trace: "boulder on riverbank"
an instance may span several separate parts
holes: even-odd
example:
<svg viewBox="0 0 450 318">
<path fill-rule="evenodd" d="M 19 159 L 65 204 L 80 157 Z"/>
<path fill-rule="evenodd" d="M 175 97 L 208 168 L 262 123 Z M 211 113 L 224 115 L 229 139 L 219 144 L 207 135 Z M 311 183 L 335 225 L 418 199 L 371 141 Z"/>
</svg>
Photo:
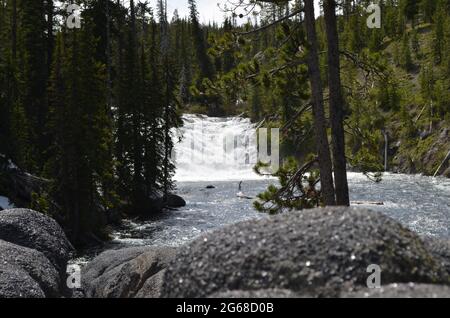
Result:
<svg viewBox="0 0 450 318">
<path fill-rule="evenodd" d="M 23 297 L 27 298 L 56 297 L 67 296 L 68 292 L 65 285 L 67 263 L 73 252 L 73 248 L 59 225 L 52 219 L 35 211 L 24 209 L 12 209 L 0 211 L 0 297 Z"/>
<path fill-rule="evenodd" d="M 186 205 L 186 201 L 181 197 L 177 195 L 173 194 L 168 194 L 167 199 L 167 206 L 171 208 L 176 208 L 185 207 Z"/>
<path fill-rule="evenodd" d="M 330 297 L 339 296 L 344 291 L 366 286 L 369 265 L 378 264 L 382 271 L 382 284 L 414 282 L 432 284 L 448 284 L 450 280 L 440 261 L 429 252 L 426 246 L 418 236 L 395 221 L 380 213 L 364 209 L 342 208 L 325 208 L 285 214 L 265 219 L 248 221 L 227 227 L 201 237 L 180 251 L 176 258 L 167 269 L 162 290 L 162 297 L 203 297 L 235 290 L 256 290 L 279 289 L 290 290 L 301 296 L 314 297 Z"/>
<path fill-rule="evenodd" d="M 140 211 L 133 210 L 131 213 L 139 216 L 145 218 L 158 214 L 162 212 L 167 208 L 172 209 L 180 208 L 186 206 L 186 201 L 180 196 L 170 193 L 166 197 L 163 193 L 157 192 L 159 193 L 153 193 L 148 199 L 148 200 L 144 206 Z"/>
<path fill-rule="evenodd" d="M 5 210 L 0 212 L 0 239 L 14 244 L 36 250 L 43 253 L 50 261 L 60 274 L 62 278 L 65 274 L 67 263 L 74 249 L 60 226 L 51 218 L 35 211 L 27 209 L 13 209 L 11 210 Z"/>
<path fill-rule="evenodd" d="M 83 269 L 82 276 L 82 284 L 86 297 L 93 298 L 123 298 L 142 297 L 147 298 L 159 296 L 159 286 L 163 284 L 161 282 L 163 274 L 161 273 L 175 257 L 176 251 L 173 247 L 136 247 L 124 249 L 107 251 L 101 254 L 91 262 Z"/>
<path fill-rule="evenodd" d="M 0 240 L 0 264 L 7 265 L 11 270 L 15 269 L 11 272 L 25 272 L 27 278 L 25 280 L 30 287 L 33 284 L 28 282 L 30 279 L 37 283 L 38 287 L 33 287 L 33 290 L 39 288 L 46 297 L 57 297 L 61 295 L 62 291 L 60 287 L 60 278 L 57 271 L 43 253 L 24 247 Z M 9 284 L 13 289 L 14 285 L 13 282 L 9 280 L 4 281 L 0 280 L 1 284 Z"/>
</svg>

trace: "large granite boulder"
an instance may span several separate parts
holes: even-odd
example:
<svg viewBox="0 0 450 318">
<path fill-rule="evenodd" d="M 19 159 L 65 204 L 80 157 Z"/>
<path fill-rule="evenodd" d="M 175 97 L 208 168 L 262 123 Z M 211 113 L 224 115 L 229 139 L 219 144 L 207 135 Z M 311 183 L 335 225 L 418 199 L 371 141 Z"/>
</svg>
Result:
<svg viewBox="0 0 450 318">
<path fill-rule="evenodd" d="M 393 284 L 376 289 L 361 289 L 357 291 L 349 293 L 345 293 L 340 296 L 346 298 L 450 298 L 450 286 L 422 284 L 415 284 L 411 283 L 409 284 Z"/>
<path fill-rule="evenodd" d="M 13 209 L 0 211 L 0 239 L 14 244 L 34 249 L 44 254 L 54 266 L 62 278 L 65 273 L 67 263 L 74 249 L 60 226 L 51 218 L 35 211 L 27 209 Z"/>
<path fill-rule="evenodd" d="M 415 282 L 420 283 L 443 284 L 449 283 L 449 278 L 439 261 L 431 254 L 418 236 L 395 221 L 380 213 L 364 209 L 342 208 L 325 208 L 284 214 L 269 218 L 248 221 L 227 227 L 208 234 L 194 241 L 181 251 L 167 269 L 162 290 L 162 297 L 204 297 L 227 291 L 244 290 L 286 289 L 302 296 L 325 297 L 339 296 L 341 292 L 359 286 L 365 287 L 369 276 L 368 267 L 373 264 L 379 265 L 382 271 L 382 284 Z"/>
<path fill-rule="evenodd" d="M 37 282 L 30 277 L 28 273 L 19 267 L 0 263 L 0 298 L 44 298 L 45 294 L 44 293 Z"/>
<path fill-rule="evenodd" d="M 124 249 L 107 251 L 101 254 L 86 266 L 82 272 L 82 284 L 86 297 L 99 298 L 122 298 L 143 297 L 158 297 L 163 274 L 161 272 L 167 267 L 169 262 L 173 260 L 176 254 L 176 249 L 169 247 L 136 247 Z"/>
<path fill-rule="evenodd" d="M 59 297 L 62 293 L 60 286 L 60 278 L 58 273 L 54 267 L 46 257 L 41 252 L 0 240 L 0 264 L 6 265 L 19 271 L 25 272 L 27 277 L 29 277 L 36 282 L 40 290 L 44 293 L 46 297 Z M 3 283 L 12 285 L 13 282 L 1 281 Z"/>
</svg>

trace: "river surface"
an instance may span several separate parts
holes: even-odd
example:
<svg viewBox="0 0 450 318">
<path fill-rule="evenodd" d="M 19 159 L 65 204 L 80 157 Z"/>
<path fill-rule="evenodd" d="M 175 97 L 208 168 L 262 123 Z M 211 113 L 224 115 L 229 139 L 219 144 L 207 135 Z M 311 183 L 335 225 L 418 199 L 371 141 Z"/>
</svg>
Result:
<svg viewBox="0 0 450 318">
<path fill-rule="evenodd" d="M 239 181 L 243 181 L 242 191 L 246 196 L 253 197 L 265 190 L 270 183 L 276 184 L 276 180 L 258 176 L 252 172 L 256 149 L 253 138 L 254 127 L 248 119 L 236 118 L 211 118 L 203 116 L 186 115 L 184 119 L 185 125 L 181 132 L 183 139 L 176 139 L 176 164 L 178 168 L 175 178 L 177 182 L 177 193 L 187 201 L 187 206 L 181 209 L 167 212 L 162 216 L 145 222 L 127 221 L 125 229 L 114 232 L 114 239 L 111 243 L 111 248 L 140 245 L 165 245 L 178 246 L 190 241 L 203 233 L 244 220 L 266 217 L 253 209 L 253 200 L 237 198 Z M 397 220 L 420 235 L 444 238 L 450 238 L 450 179 L 434 178 L 416 175 L 385 174 L 381 183 L 374 183 L 360 173 L 349 173 L 349 183 L 352 201 L 384 202 L 383 206 L 373 205 L 365 205 L 370 209 L 380 211 Z M 211 189 L 206 189 L 210 185 L 215 187 Z"/>
</svg>

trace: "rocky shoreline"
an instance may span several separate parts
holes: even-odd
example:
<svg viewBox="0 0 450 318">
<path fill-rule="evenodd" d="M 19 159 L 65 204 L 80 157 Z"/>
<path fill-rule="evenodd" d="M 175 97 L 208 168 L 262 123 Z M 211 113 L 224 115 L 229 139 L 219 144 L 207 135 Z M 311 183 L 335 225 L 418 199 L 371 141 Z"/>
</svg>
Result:
<svg viewBox="0 0 450 318">
<path fill-rule="evenodd" d="M 248 221 L 225 227 L 205 235 L 182 247 L 138 247 L 105 251 L 85 266 L 81 272 L 81 287 L 76 290 L 69 290 L 66 285 L 67 278 L 66 266 L 74 251 L 61 229 L 52 219 L 37 212 L 23 209 L 0 211 L 0 297 L 23 297 L 32 298 L 53 297 L 124 298 L 157 298 L 161 297 L 180 298 L 197 298 L 204 297 L 239 298 L 346 297 L 450 297 L 450 241 L 422 238 L 383 214 L 364 209 L 342 208 L 325 208 L 281 215 L 265 219 Z M 381 289 L 368 289 L 367 280 L 371 274 L 368 270 L 369 265 L 377 265 L 381 270 Z"/>
</svg>

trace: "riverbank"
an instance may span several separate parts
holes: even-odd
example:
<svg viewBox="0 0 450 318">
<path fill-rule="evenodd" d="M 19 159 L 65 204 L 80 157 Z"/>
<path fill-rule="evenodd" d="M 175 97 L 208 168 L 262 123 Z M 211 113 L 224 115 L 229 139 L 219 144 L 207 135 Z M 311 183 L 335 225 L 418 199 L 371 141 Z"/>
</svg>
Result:
<svg viewBox="0 0 450 318">
<path fill-rule="evenodd" d="M 201 236 L 190 243 L 182 245 L 174 251 L 173 247 L 137 247 L 105 252 L 86 266 L 83 272 L 86 284 L 86 297 L 134 297 L 141 298 L 170 297 L 220 297 L 224 298 L 315 297 L 450 297 L 450 241 L 433 239 L 423 240 L 397 222 L 380 213 L 362 209 L 335 208 L 308 211 L 237 223 Z M 381 290 L 367 289 L 367 267 L 376 263 L 382 271 Z"/>
<path fill-rule="evenodd" d="M 391 142 L 389 146 L 390 165 L 390 169 L 395 172 L 409 174 L 422 174 L 430 176 L 441 176 L 450 178 L 450 162 L 448 156 L 450 149 L 450 129 L 444 121 L 442 125 L 438 125 L 432 132 L 426 131 L 422 132 L 416 139 L 409 141 L 399 141 Z"/>
</svg>

